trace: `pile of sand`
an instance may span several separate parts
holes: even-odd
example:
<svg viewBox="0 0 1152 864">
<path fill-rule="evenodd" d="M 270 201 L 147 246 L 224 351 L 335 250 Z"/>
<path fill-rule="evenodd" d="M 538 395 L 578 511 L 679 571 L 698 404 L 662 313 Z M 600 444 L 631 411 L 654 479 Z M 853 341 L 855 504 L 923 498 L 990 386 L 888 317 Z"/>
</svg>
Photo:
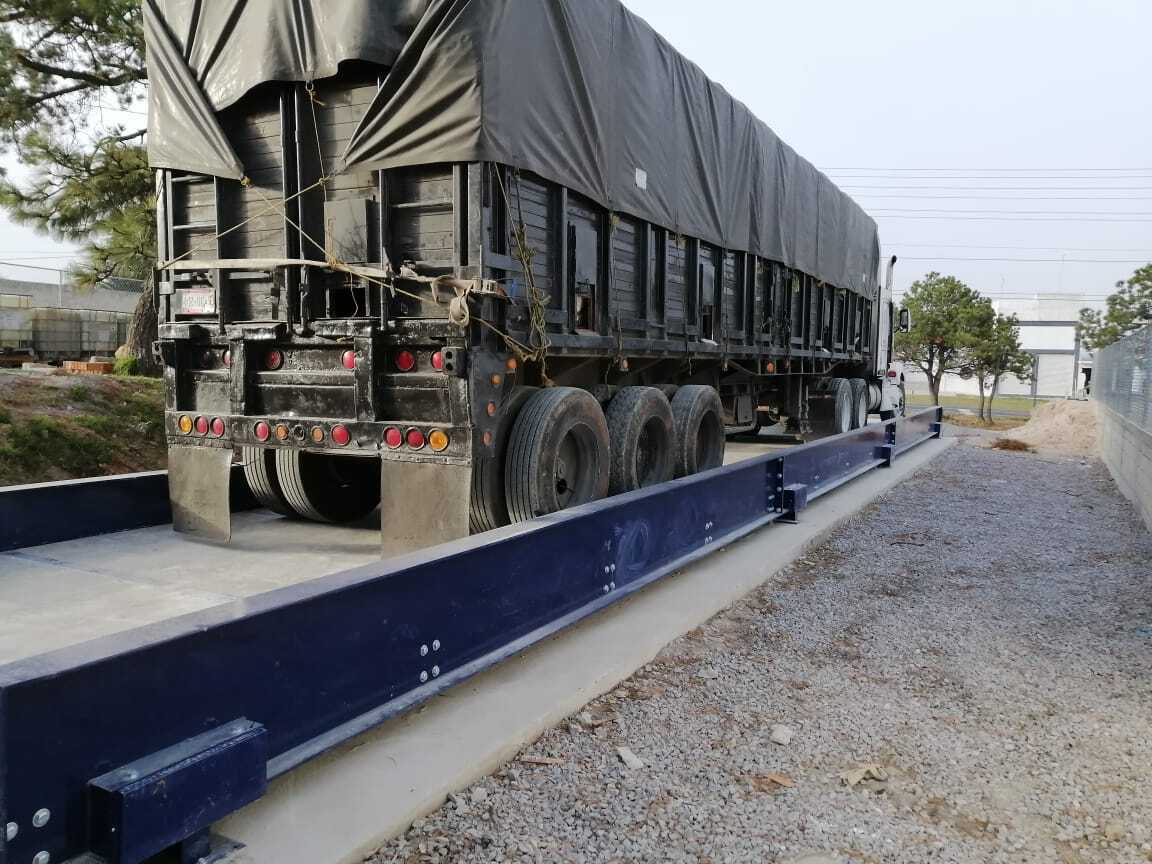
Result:
<svg viewBox="0 0 1152 864">
<path fill-rule="evenodd" d="M 1003 436 L 1023 442 L 1039 450 L 1050 451 L 1079 456 L 1092 456 L 1097 454 L 1097 418 L 1095 405 L 1091 402 L 1062 400 L 1045 403 L 1033 411 L 1031 419 L 1024 425 L 1010 431 Z"/>
</svg>

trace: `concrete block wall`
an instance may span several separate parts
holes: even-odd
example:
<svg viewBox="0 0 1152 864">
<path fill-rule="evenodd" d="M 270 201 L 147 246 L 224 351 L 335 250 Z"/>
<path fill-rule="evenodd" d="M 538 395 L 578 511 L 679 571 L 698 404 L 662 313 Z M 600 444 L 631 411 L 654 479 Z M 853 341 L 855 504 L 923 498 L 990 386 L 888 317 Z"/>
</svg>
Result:
<svg viewBox="0 0 1152 864">
<path fill-rule="evenodd" d="M 1097 402 L 1100 450 L 1103 459 L 1120 489 L 1134 504 L 1152 531 L 1152 432 L 1143 429 L 1101 403 Z"/>
</svg>

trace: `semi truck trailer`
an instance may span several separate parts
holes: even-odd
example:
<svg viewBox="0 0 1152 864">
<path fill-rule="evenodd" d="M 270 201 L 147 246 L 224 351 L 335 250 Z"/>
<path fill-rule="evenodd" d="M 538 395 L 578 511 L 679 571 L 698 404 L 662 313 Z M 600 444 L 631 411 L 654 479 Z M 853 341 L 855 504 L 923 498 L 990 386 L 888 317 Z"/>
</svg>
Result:
<svg viewBox="0 0 1152 864">
<path fill-rule="evenodd" d="M 354 523 L 379 507 L 384 550 L 392 554 L 530 519 L 722 465 L 727 432 L 776 425 L 805 437 L 842 433 L 903 408 L 890 365 L 892 333 L 902 322 L 891 295 L 892 259 L 882 277 L 877 226 L 858 205 L 617 0 L 388 0 L 203 2 L 147 0 L 145 14 L 151 93 L 149 155 L 156 172 L 159 247 L 155 281 L 175 529 L 217 541 L 230 539 L 230 489 L 236 463 L 259 504 L 288 517 Z"/>
</svg>

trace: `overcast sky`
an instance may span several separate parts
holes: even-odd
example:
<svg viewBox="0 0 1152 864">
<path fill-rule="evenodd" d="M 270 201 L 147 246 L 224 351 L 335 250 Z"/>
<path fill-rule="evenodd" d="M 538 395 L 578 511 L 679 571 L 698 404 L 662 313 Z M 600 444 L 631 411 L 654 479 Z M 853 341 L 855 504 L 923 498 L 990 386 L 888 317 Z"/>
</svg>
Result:
<svg viewBox="0 0 1152 864">
<path fill-rule="evenodd" d="M 1152 258 L 1152 114 L 1148 88 L 1152 78 L 1152 3 L 1142 0 L 1085 3 L 1081 0 L 973 0 L 948 5 L 914 0 L 775 2 L 747 0 L 625 0 L 630 6 L 818 167 L 824 169 L 878 219 L 886 251 L 901 255 L 900 288 L 931 268 L 956 275 L 988 295 L 1062 291 L 1104 296 L 1115 282 Z M 60 253 L 53 241 L 0 223 L 0 257 Z M 1056 259 L 1038 262 L 949 260 L 963 258 Z M 1081 263 L 1082 259 L 1106 259 L 1109 263 Z"/>
</svg>

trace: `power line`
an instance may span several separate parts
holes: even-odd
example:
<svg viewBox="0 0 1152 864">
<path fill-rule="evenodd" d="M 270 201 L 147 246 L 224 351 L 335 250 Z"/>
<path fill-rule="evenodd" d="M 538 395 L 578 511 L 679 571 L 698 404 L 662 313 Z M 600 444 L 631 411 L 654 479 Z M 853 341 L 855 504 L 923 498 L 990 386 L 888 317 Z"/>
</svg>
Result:
<svg viewBox="0 0 1152 864">
<path fill-rule="evenodd" d="M 1152 186 L 1110 186 L 1106 187 L 1092 186 L 1000 186 L 936 185 L 902 185 L 880 184 L 874 185 L 840 184 L 842 189 L 897 190 L 930 191 L 938 190 L 951 191 L 1034 191 L 1042 192 L 1059 191 L 1152 191 Z"/>
<path fill-rule="evenodd" d="M 898 213 L 881 213 L 878 218 L 889 219 L 939 221 L 1008 222 L 1065 222 L 1069 221 L 1087 223 L 1152 223 L 1152 219 L 1142 218 L 1111 218 L 1068 216 L 1061 216 L 1053 214 L 1049 216 L 981 216 L 947 215 L 942 213 L 938 215 L 925 215 Z"/>
<path fill-rule="evenodd" d="M 900 193 L 890 194 L 865 193 L 853 195 L 860 199 L 898 199 L 921 200 L 977 200 L 1002 201 L 1151 201 L 1152 197 L 1130 196 L 1007 196 L 931 194 L 927 195 L 904 194 Z"/>
<path fill-rule="evenodd" d="M 915 176 L 892 174 L 845 174 L 847 175 L 831 175 L 836 183 L 848 183 L 855 180 L 884 180 L 951 181 L 949 182 L 976 180 L 981 181 L 1023 181 L 1052 180 L 1064 181 L 1127 180 L 1141 180 L 1146 181 L 1152 179 L 1152 175 L 1144 174 L 1119 174 L 1095 177 L 1089 176 L 1057 175 L 920 175 Z"/>
<path fill-rule="evenodd" d="M 1018 251 L 1092 252 L 1109 253 L 1125 253 L 1129 252 L 1144 253 L 1152 256 L 1152 250 L 1138 247 L 1114 248 L 1051 246 L 1046 247 L 991 244 L 956 244 L 945 242 L 917 241 L 889 241 L 881 245 L 891 248 L 900 247 L 917 247 L 963 249 L 998 249 Z"/>
<path fill-rule="evenodd" d="M 1036 263 L 1080 263 L 1103 264 L 1134 264 L 1147 263 L 1148 259 L 1097 259 L 1075 258 L 1026 258 L 1004 257 L 958 257 L 936 256 L 900 256 L 903 261 L 956 261 L 989 262 Z"/>
<path fill-rule="evenodd" d="M 988 168 L 984 167 L 960 168 L 951 167 L 947 168 L 911 167 L 858 167 L 856 168 L 819 168 L 818 170 L 829 172 L 855 171 L 898 172 L 960 172 L 964 173 L 1003 172 L 1020 173 L 1043 172 L 1047 171 L 1073 173 L 1101 172 L 1108 173 L 1115 172 L 1134 173 L 1139 172 L 1152 174 L 1152 167 L 1146 168 L 1122 168 L 1116 167 L 1068 168 L 1026 167 L 1007 168 L 1003 167 Z"/>
<path fill-rule="evenodd" d="M 1152 217 L 1152 211 L 1067 211 L 1045 210 L 1002 210 L 991 208 L 961 209 L 955 210 L 940 208 L 913 208 L 891 207 L 889 208 L 871 208 L 875 212 L 939 213 L 953 214 L 984 215 L 1048 215 L 1071 216 L 1137 216 Z"/>
</svg>

